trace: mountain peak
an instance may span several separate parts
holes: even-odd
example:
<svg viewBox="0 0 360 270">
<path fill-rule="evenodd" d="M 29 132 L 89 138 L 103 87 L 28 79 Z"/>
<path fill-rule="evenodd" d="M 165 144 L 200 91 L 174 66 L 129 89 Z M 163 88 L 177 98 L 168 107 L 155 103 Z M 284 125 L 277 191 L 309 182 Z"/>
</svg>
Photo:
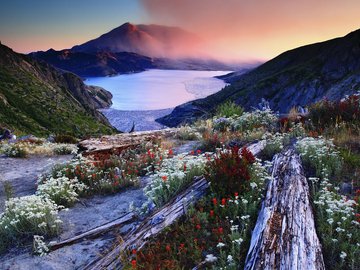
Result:
<svg viewBox="0 0 360 270">
<path fill-rule="evenodd" d="M 128 52 L 135 53 L 151 57 L 172 58 L 198 56 L 200 51 L 200 46 L 201 40 L 195 35 L 180 28 L 157 25 L 137 25 L 127 22 L 97 38 L 72 48 L 73 51 L 80 52 L 91 53 L 103 51 L 108 51 L 113 53 L 124 52 Z"/>
<path fill-rule="evenodd" d="M 123 28 L 127 27 L 126 28 L 134 30 L 137 29 L 136 25 L 129 22 L 127 22 L 120 26 L 121 27 L 125 27 Z"/>
</svg>

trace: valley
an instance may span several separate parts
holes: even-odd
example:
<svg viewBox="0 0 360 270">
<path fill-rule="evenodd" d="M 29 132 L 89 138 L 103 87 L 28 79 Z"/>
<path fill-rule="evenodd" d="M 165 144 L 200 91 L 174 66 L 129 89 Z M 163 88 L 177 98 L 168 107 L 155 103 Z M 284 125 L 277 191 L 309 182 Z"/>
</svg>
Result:
<svg viewBox="0 0 360 270">
<path fill-rule="evenodd" d="M 181 1 L 156 0 L 86 1 L 34 1 L 30 3 L 14 0 L 0 5 L 0 270 L 101 270 L 156 270 L 204 269 L 215 270 L 359 270 L 360 264 L 360 28 L 355 24 L 360 6 L 355 0 L 346 3 L 297 1 L 265 3 L 250 1 L 185 0 Z"/>
</svg>

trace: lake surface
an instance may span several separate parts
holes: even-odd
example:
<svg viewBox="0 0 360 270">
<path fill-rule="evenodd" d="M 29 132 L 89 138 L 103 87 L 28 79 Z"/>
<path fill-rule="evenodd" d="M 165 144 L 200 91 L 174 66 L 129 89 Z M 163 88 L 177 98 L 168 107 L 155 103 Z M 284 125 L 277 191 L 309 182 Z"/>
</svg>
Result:
<svg viewBox="0 0 360 270">
<path fill-rule="evenodd" d="M 168 108 L 172 108 L 185 102 L 199 98 L 205 97 L 222 89 L 227 84 L 223 81 L 212 77 L 223 75 L 231 71 L 205 71 L 171 70 L 149 70 L 144 72 L 131 74 L 120 75 L 112 77 L 101 77 L 87 78 L 85 83 L 89 85 L 93 85 L 102 87 L 109 91 L 113 94 L 113 104 L 111 108 L 117 110 L 133 111 L 150 110 L 159 110 Z"/>
</svg>

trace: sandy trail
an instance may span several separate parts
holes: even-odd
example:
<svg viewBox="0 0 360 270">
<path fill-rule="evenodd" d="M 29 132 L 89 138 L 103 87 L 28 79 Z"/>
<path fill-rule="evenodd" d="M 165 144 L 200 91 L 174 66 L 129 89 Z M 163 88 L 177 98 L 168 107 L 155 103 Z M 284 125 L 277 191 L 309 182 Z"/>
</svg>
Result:
<svg viewBox="0 0 360 270">
<path fill-rule="evenodd" d="M 61 270 L 82 269 L 96 257 L 100 255 L 112 247 L 116 240 L 139 224 L 141 220 L 135 220 L 134 222 L 115 230 L 95 239 L 90 239 L 68 246 L 63 247 L 50 253 L 46 256 L 42 257 L 32 255 L 32 243 L 30 242 L 21 247 L 14 247 L 4 254 L 0 255 L 0 269 L 23 270 L 31 269 L 48 270 Z M 140 179 L 140 185 L 137 187 L 130 188 L 120 193 L 104 196 L 97 195 L 90 198 L 81 198 L 80 201 L 66 211 L 61 211 L 59 214 L 63 222 L 61 234 L 53 239 L 49 239 L 46 241 L 61 241 L 69 238 L 118 218 L 129 212 L 129 205 L 133 202 L 135 207 L 140 207 L 147 199 L 143 192 L 143 187 L 149 183 L 149 177 L 145 176 Z M 26 159 L 16 159 L 0 157 L 0 163 L 1 175 L 13 184 L 14 193 L 18 196 L 29 195 L 35 192 L 36 187 L 35 183 L 38 175 L 48 171 L 57 163 L 63 163 L 70 160 L 72 156 L 56 156 L 54 157 L 33 157 Z M 176 154 L 181 153 L 186 153 L 197 149 L 197 142 L 189 141 L 191 142 L 185 142 L 173 149 Z M 1 190 L 0 198 L 3 202 L 5 199 L 4 192 Z"/>
<path fill-rule="evenodd" d="M 0 213 L 3 212 L 4 203 L 6 198 L 4 190 L 4 183 L 7 181 L 12 187 L 14 197 L 16 197 L 34 194 L 36 190 L 36 184 L 38 176 L 49 171 L 55 164 L 59 164 L 64 163 L 68 161 L 72 158 L 72 155 L 65 155 L 63 156 L 32 156 L 28 158 L 9 158 L 4 156 L 0 156 Z"/>
</svg>

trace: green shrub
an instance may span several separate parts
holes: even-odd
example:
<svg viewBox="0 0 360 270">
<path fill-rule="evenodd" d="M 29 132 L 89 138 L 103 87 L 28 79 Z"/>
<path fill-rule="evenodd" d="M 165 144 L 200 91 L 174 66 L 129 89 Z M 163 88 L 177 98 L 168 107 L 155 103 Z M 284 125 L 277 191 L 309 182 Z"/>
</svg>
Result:
<svg viewBox="0 0 360 270">
<path fill-rule="evenodd" d="M 192 155 L 182 154 L 177 155 L 171 158 L 164 159 L 158 170 L 150 176 L 151 182 L 144 190 L 146 196 L 158 207 L 163 205 L 185 188 L 188 184 L 192 182 L 195 176 L 199 176 L 203 174 L 205 166 L 210 156 L 202 154 L 199 150 L 197 153 L 192 153 Z"/>
<path fill-rule="evenodd" d="M 247 112 L 242 115 L 234 120 L 232 125 L 234 130 L 243 131 L 241 132 L 252 130 L 258 128 L 263 127 L 269 130 L 271 130 L 275 128 L 277 124 L 278 120 L 278 118 L 276 114 L 275 114 L 270 110 L 266 110 L 262 111 L 260 110 L 256 110 L 252 112 Z"/>
<path fill-rule="evenodd" d="M 58 216 L 58 210 L 62 208 L 49 199 L 40 197 L 35 195 L 31 195 L 18 198 L 10 198 L 5 204 L 5 210 L 0 217 L 0 238 L 1 240 L 0 249 L 4 249 L 10 244 L 15 242 L 15 243 L 24 238 L 26 239 L 38 234 L 46 236 L 50 236 L 55 235 L 59 232 L 61 221 Z"/>
<path fill-rule="evenodd" d="M 13 188 L 10 182 L 9 181 L 5 181 L 3 185 L 4 191 L 6 198 L 6 200 L 8 200 L 13 197 L 14 193 Z"/>
<path fill-rule="evenodd" d="M 10 157 L 19 158 L 23 158 L 27 157 L 28 153 L 27 151 L 18 145 L 14 144 L 6 144 L 2 146 L 2 151 L 6 156 Z"/>
<path fill-rule="evenodd" d="M 323 100 L 316 103 L 310 106 L 308 115 L 316 129 L 320 131 L 327 128 L 337 126 L 340 122 L 353 123 L 359 123 L 360 119 L 360 101 L 359 96 L 353 95 L 340 101 L 335 101 Z"/>
<path fill-rule="evenodd" d="M 275 154 L 281 152 L 285 145 L 289 144 L 290 139 L 288 134 L 276 133 L 274 134 L 268 133 L 264 135 L 263 139 L 266 139 L 266 145 L 262 152 L 262 156 L 266 159 L 271 159 L 274 155 Z"/>
<path fill-rule="evenodd" d="M 73 153 L 76 152 L 76 147 L 72 145 L 66 144 L 60 144 L 55 146 L 53 150 L 54 154 L 59 155 L 68 155 Z"/>
<path fill-rule="evenodd" d="M 227 131 L 231 129 L 232 121 L 232 119 L 230 118 L 221 117 L 213 120 L 213 129 L 217 131 L 223 132 Z"/>
<path fill-rule="evenodd" d="M 61 135 L 56 135 L 54 139 L 55 142 L 58 143 L 75 144 L 79 141 L 74 137 L 70 135 L 67 135 L 63 134 Z"/>
<path fill-rule="evenodd" d="M 340 171 L 342 167 L 342 160 L 339 153 L 336 149 L 332 141 L 321 138 L 306 137 L 296 143 L 296 148 L 299 152 L 301 156 L 302 160 L 307 167 L 315 171 L 314 176 L 321 177 L 328 177 L 333 175 L 337 175 Z"/>
<path fill-rule="evenodd" d="M 217 148 L 221 148 L 225 142 L 224 134 L 220 134 L 216 132 L 210 131 L 208 132 L 204 132 L 202 138 L 201 142 L 201 146 L 200 148 L 204 151 L 214 152 Z"/>
<path fill-rule="evenodd" d="M 189 126 L 183 126 L 181 127 L 180 127 L 176 134 L 176 138 L 180 140 L 198 140 L 201 136 L 195 129 Z"/>
<path fill-rule="evenodd" d="M 36 194 L 40 196 L 49 198 L 57 204 L 62 205 L 66 207 L 71 206 L 78 200 L 79 194 L 83 193 L 88 187 L 84 184 L 79 182 L 77 178 L 70 179 L 64 176 L 55 178 L 51 177 L 46 178 L 39 182 Z"/>
<path fill-rule="evenodd" d="M 242 107 L 236 104 L 232 101 L 228 101 L 226 102 L 221 104 L 217 107 L 216 112 L 216 116 L 221 117 L 227 117 L 240 116 L 242 115 L 244 111 Z"/>
</svg>

